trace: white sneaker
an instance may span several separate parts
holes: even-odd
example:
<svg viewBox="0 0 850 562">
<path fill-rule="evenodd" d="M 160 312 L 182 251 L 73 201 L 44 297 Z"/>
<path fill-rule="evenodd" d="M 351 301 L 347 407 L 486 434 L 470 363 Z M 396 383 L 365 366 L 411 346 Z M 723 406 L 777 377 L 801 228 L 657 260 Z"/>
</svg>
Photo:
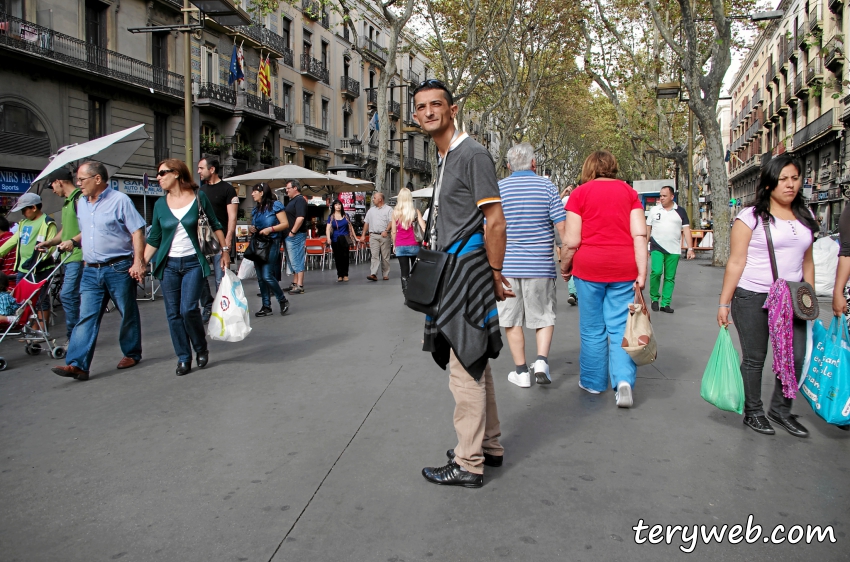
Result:
<svg viewBox="0 0 850 562">
<path fill-rule="evenodd" d="M 521 373 L 517 373 L 513 371 L 508 374 L 508 381 L 522 388 L 527 388 L 531 386 L 530 374 L 528 371 Z"/>
<path fill-rule="evenodd" d="M 550 384 L 552 381 L 549 372 L 549 366 L 547 362 L 541 359 L 536 361 L 532 366 L 532 371 L 534 372 L 537 384 L 541 385 L 546 384 Z"/>
<path fill-rule="evenodd" d="M 631 386 L 626 381 L 622 381 L 617 385 L 617 390 L 615 394 L 616 405 L 621 408 L 629 408 L 633 405 L 632 390 Z"/>
<path fill-rule="evenodd" d="M 591 394 L 596 395 L 600 394 L 600 392 L 595 390 L 590 389 L 583 386 L 579 380 L 578 386 L 583 390 Z"/>
</svg>

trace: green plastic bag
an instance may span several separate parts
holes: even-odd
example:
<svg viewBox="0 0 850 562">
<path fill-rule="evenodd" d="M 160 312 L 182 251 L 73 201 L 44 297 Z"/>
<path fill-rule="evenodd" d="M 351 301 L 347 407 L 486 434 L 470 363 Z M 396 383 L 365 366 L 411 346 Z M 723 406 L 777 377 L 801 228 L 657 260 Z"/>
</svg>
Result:
<svg viewBox="0 0 850 562">
<path fill-rule="evenodd" d="M 742 414 L 744 405 L 744 390 L 738 354 L 734 347 L 727 327 L 722 327 L 702 378 L 701 393 L 702 398 L 719 409 Z"/>
</svg>

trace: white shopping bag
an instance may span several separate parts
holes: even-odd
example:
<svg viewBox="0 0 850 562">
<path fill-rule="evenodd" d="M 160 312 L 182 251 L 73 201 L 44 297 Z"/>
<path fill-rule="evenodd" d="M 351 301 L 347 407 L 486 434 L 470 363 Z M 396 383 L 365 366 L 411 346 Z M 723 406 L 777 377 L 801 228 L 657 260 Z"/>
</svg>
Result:
<svg viewBox="0 0 850 562">
<path fill-rule="evenodd" d="M 211 316 L 207 330 L 209 337 L 214 340 L 233 342 L 242 341 L 251 331 L 249 309 L 241 280 L 231 271 L 226 269 L 214 301 Z"/>
<path fill-rule="evenodd" d="M 243 259 L 240 265 L 238 273 L 238 278 L 242 280 L 256 278 L 256 272 L 254 264 L 252 260 L 247 259 Z"/>
</svg>

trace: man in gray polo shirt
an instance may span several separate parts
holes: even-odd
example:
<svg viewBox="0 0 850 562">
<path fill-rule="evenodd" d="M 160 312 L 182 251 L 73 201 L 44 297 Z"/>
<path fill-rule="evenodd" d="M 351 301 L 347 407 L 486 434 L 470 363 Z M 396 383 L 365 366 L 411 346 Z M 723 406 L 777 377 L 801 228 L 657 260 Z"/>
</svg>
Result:
<svg viewBox="0 0 850 562">
<path fill-rule="evenodd" d="M 391 223 L 393 210 L 388 206 L 384 205 L 384 194 L 378 192 L 371 197 L 373 205 L 366 214 L 363 232 L 360 239 L 362 244 L 368 232 L 370 240 L 371 262 L 371 271 L 367 279 L 371 281 L 377 281 L 377 275 L 380 269 L 383 274 L 383 280 L 389 280 L 391 245 Z"/>
</svg>

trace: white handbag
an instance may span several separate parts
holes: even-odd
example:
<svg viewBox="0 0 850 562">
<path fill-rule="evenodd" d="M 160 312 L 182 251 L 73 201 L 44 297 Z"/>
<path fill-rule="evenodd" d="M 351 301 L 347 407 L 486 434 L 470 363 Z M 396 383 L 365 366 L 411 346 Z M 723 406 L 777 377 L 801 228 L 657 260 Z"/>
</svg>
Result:
<svg viewBox="0 0 850 562">
<path fill-rule="evenodd" d="M 226 268 L 213 304 L 211 317 L 207 329 L 210 339 L 231 342 L 239 342 L 246 338 L 251 331 L 248 303 L 244 293 L 244 289 L 241 280 L 231 271 Z"/>
</svg>

